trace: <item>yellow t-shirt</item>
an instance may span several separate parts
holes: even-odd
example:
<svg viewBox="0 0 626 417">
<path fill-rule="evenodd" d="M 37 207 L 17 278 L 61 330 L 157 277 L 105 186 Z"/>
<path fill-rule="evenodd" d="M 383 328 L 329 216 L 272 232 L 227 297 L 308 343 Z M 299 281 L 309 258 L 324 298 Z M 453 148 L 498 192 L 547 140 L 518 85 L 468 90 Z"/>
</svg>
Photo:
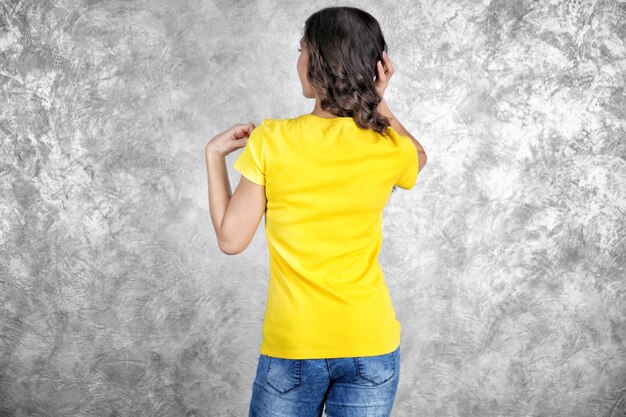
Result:
<svg viewBox="0 0 626 417">
<path fill-rule="evenodd" d="M 419 167 L 416 149 L 411 139 L 398 133 L 390 126 L 387 137 L 369 129 L 361 129 L 351 117 L 324 118 L 308 113 L 292 119 L 266 119 L 252 131 L 244 148 L 234 163 L 234 168 L 251 181 L 264 186 L 266 195 L 265 227 L 270 259 L 270 272 L 266 307 L 260 352 L 265 355 L 290 359 L 330 358 L 377 355 L 391 352 L 400 345 L 401 326 L 396 316 L 378 257 L 382 239 L 382 213 L 394 185 L 409 190 L 416 182 Z"/>
</svg>

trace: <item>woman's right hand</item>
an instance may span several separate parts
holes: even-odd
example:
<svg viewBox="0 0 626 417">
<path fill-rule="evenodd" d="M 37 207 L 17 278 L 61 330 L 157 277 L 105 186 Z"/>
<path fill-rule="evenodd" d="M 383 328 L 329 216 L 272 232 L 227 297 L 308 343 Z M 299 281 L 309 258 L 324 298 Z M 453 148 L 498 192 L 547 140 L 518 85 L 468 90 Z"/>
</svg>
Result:
<svg viewBox="0 0 626 417">
<path fill-rule="evenodd" d="M 390 79 L 394 72 L 391 62 L 386 52 L 387 51 L 383 51 L 382 57 L 384 62 L 377 61 L 377 74 L 375 83 L 375 87 L 382 101 L 384 92 L 388 85 Z"/>
</svg>

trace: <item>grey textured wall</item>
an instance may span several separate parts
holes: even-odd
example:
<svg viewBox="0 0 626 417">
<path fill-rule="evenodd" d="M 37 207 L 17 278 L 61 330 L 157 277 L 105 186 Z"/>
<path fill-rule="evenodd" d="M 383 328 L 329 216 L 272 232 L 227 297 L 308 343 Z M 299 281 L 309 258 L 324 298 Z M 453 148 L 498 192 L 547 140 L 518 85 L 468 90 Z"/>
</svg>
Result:
<svg viewBox="0 0 626 417">
<path fill-rule="evenodd" d="M 302 97 L 296 70 L 298 42 L 306 16 L 332 2 L 234 2 L 223 0 L 70 1 L 4 0 L 0 7 L 0 416 L 246 416 L 258 353 L 267 286 L 268 257 L 263 225 L 248 249 L 238 256 L 226 256 L 218 250 L 209 215 L 203 152 L 206 141 L 233 124 L 296 116 L 312 110 L 313 102 Z M 347 3 L 363 7 L 380 20 L 396 72 L 387 93 L 391 109 L 426 148 L 430 160 L 412 191 L 397 190 L 385 209 L 384 240 L 380 258 L 402 327 L 402 375 L 393 416 L 595 416 L 614 417 L 626 415 L 626 1 L 451 0 Z M 232 165 L 239 151 L 227 157 L 233 188 L 240 178 Z"/>
</svg>

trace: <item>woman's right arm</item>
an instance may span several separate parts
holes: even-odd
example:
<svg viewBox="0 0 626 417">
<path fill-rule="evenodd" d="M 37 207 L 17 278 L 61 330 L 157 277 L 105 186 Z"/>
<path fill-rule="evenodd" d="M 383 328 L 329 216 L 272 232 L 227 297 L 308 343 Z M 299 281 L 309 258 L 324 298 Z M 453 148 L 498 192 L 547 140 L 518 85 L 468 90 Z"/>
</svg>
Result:
<svg viewBox="0 0 626 417">
<path fill-rule="evenodd" d="M 426 154 L 423 148 L 419 142 L 408 132 L 400 122 L 393 114 L 389 108 L 384 97 L 381 101 L 378 106 L 378 111 L 384 116 L 389 118 L 391 122 L 391 127 L 395 130 L 400 134 L 409 137 L 413 141 L 417 151 L 418 155 L 419 167 L 420 172 L 426 164 L 427 160 Z"/>
</svg>

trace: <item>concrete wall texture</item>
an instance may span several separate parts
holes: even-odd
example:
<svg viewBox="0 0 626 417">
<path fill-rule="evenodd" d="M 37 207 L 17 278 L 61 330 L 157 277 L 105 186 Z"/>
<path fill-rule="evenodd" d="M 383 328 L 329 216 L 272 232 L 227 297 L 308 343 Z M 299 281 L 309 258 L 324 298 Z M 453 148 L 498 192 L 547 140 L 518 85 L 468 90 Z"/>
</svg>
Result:
<svg viewBox="0 0 626 417">
<path fill-rule="evenodd" d="M 381 264 L 403 328 L 401 378 L 393 415 L 435 417 L 478 416 L 615 417 L 626 415 L 626 6 L 625 0 L 451 0 L 332 2 L 157 0 L 130 1 L 2 0 L 0 12 L 0 416 L 247 416 L 265 306 L 269 262 L 263 225 L 244 253 L 232 257 L 219 252 L 208 212 L 204 146 L 210 138 L 234 124 L 312 112 L 314 102 L 303 97 L 296 70 L 298 43 L 306 16 L 329 5 L 353 5 L 371 12 L 381 23 L 396 71 L 386 95 L 391 109 L 424 146 L 430 159 L 413 190 L 393 192 L 385 212 Z M 234 188 L 240 176 L 231 166 L 239 151 L 226 157 Z"/>
</svg>

